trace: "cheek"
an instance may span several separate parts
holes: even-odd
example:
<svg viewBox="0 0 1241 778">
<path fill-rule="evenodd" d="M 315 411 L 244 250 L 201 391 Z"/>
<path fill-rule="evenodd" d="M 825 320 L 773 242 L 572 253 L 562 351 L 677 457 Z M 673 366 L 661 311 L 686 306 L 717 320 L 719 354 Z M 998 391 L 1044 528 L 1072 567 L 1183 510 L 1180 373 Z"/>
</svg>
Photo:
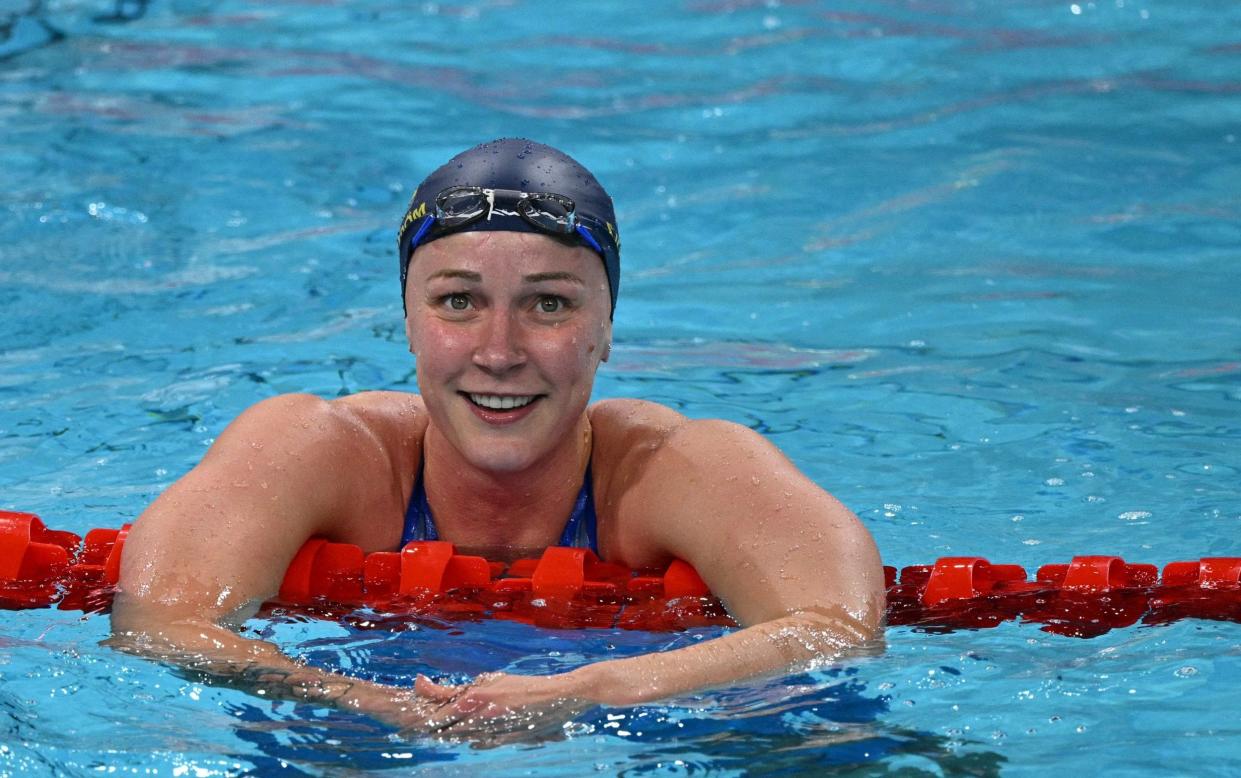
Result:
<svg viewBox="0 0 1241 778">
<path fill-rule="evenodd" d="M 552 368 L 561 378 L 590 379 L 601 362 L 603 342 L 598 331 L 592 331 L 585 334 L 578 330 L 573 332 L 563 331 L 557 333 L 557 337 L 542 339 L 538 343 L 542 363 Z"/>
<path fill-rule="evenodd" d="M 411 350 L 417 355 L 417 368 L 420 373 L 425 370 L 432 373 L 449 369 L 464 356 L 469 356 L 472 346 L 467 333 L 458 327 L 445 327 L 433 320 L 421 319 L 407 323 L 407 335 L 411 345 Z"/>
</svg>

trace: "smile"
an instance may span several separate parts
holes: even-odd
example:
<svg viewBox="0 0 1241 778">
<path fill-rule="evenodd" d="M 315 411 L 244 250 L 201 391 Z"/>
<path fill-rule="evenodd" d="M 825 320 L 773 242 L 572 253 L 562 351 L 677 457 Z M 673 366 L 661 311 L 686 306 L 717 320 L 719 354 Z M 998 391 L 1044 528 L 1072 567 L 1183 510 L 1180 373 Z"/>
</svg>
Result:
<svg viewBox="0 0 1241 778">
<path fill-rule="evenodd" d="M 510 396 L 492 395 L 468 393 L 467 395 L 474 404 L 492 410 L 509 410 L 526 406 L 537 399 L 538 395 L 520 396 Z"/>
</svg>

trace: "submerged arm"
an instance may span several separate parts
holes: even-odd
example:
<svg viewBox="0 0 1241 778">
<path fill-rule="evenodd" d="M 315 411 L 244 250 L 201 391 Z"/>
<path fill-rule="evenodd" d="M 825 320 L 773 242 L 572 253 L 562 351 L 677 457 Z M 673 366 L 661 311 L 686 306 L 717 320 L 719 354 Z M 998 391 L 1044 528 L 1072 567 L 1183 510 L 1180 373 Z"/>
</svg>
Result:
<svg viewBox="0 0 1241 778">
<path fill-rule="evenodd" d="M 362 712 L 402 728 L 413 726 L 425 719 L 430 708 L 409 690 L 390 687 L 308 666 L 283 654 L 276 645 L 264 641 L 245 638 L 218 624 L 201 618 L 185 618 L 173 621 L 121 604 L 121 620 L 114 619 L 114 633 L 106 644 L 119 650 L 170 663 L 202 678 L 205 682 L 234 687 L 265 698 L 306 702 Z"/>
<path fill-rule="evenodd" d="M 778 450 L 750 430 L 721 422 L 690 422 L 647 464 L 641 486 L 626 496 L 628 514 L 644 518 L 634 529 L 668 554 L 691 562 L 744 628 L 715 639 L 676 650 L 594 663 L 557 676 L 490 675 L 462 687 L 442 686 L 420 679 L 418 692 L 445 705 L 431 722 L 449 733 L 506 730 L 542 730 L 593 704 L 632 705 L 829 662 L 879 636 L 884 608 L 883 571 L 872 537 L 850 511 L 799 473 Z"/>
<path fill-rule="evenodd" d="M 281 653 L 274 644 L 241 636 L 227 626 L 277 592 L 285 570 L 302 543 L 314 535 L 332 535 L 335 521 L 354 505 L 373 515 L 390 508 L 384 501 L 402 497 L 370 492 L 339 475 L 340 462 L 361 462 L 373 468 L 391 467 L 391 456 L 347 408 L 306 396 L 285 396 L 266 401 L 247 411 L 221 435 L 201 463 L 162 494 L 134 524 L 125 544 L 119 585 L 112 612 L 112 647 L 175 664 L 212 682 L 236 686 L 264 697 L 319 703 L 364 712 L 404 728 L 419 719 L 423 709 L 410 692 L 310 667 Z M 322 479 L 323 472 L 338 472 L 336 479 Z"/>
</svg>

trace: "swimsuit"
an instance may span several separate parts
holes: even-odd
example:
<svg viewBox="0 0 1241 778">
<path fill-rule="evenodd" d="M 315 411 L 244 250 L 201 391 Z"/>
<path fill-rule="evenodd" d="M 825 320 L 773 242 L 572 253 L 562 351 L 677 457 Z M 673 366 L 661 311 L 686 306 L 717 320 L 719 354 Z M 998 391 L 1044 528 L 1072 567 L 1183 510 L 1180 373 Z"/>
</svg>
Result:
<svg viewBox="0 0 1241 778">
<path fill-rule="evenodd" d="M 590 549 L 598 555 L 597 536 L 597 520 L 593 499 L 593 489 L 590 465 L 588 463 L 581 489 L 574 503 L 573 509 L 558 542 L 559 546 Z M 420 463 L 406 515 L 401 547 L 412 541 L 433 541 L 439 539 L 423 482 L 423 471 Z"/>
</svg>

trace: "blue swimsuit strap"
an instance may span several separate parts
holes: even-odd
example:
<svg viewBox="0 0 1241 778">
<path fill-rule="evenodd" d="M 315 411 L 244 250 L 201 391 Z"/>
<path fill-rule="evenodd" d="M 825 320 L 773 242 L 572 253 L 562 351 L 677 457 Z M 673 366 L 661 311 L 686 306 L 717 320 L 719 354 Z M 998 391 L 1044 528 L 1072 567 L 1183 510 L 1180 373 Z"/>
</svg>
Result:
<svg viewBox="0 0 1241 778">
<path fill-rule="evenodd" d="M 593 482 L 591 468 L 588 463 L 581 489 L 575 501 L 573 509 L 560 538 L 559 545 L 568 547 L 587 548 L 598 555 L 597 536 L 597 520 L 593 497 Z M 420 464 L 407 510 L 401 545 L 417 540 L 439 540 L 423 480 L 423 470 Z"/>
</svg>

